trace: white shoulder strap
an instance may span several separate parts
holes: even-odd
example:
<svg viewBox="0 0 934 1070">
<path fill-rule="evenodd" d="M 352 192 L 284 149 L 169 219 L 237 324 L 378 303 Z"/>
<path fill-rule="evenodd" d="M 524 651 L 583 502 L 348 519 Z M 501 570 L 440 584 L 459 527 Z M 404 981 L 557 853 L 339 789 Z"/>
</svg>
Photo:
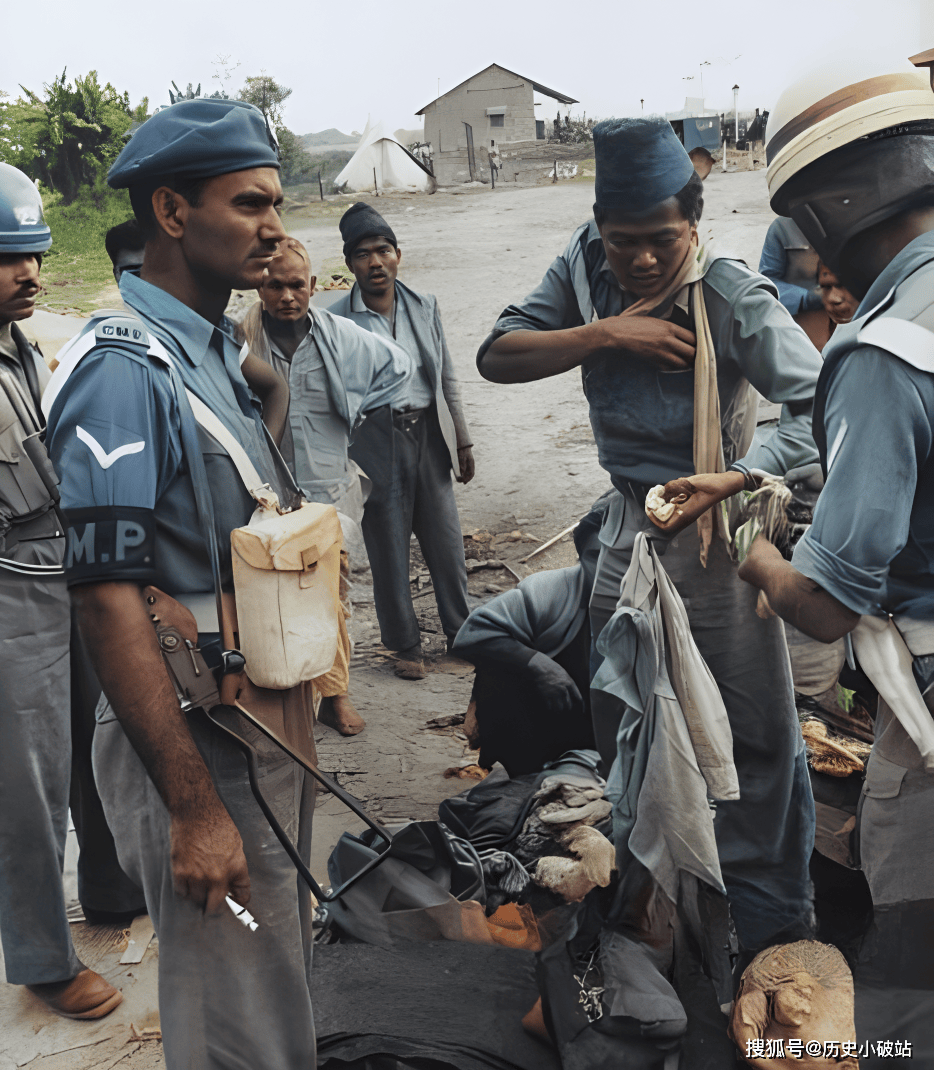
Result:
<svg viewBox="0 0 934 1070">
<path fill-rule="evenodd" d="M 934 333 L 914 322 L 894 317 L 880 316 L 861 328 L 857 336 L 858 343 L 872 345 L 891 353 L 905 362 L 922 371 L 934 373 Z"/>
<path fill-rule="evenodd" d="M 265 481 L 260 477 L 245 451 L 216 415 L 191 391 L 186 389 L 186 394 L 196 420 L 223 448 L 231 458 L 247 490 L 251 493 L 265 485 Z M 65 345 L 59 355 L 60 361 L 42 397 L 42 409 L 47 419 L 56 398 L 65 382 L 83 358 L 99 343 L 93 329 L 87 329 Z M 172 357 L 159 339 L 150 333 L 148 351 L 149 355 L 169 366 L 175 366 Z M 127 318 L 140 319 L 131 308 L 110 314 Z"/>
<path fill-rule="evenodd" d="M 221 445 L 231 458 L 246 488 L 252 494 L 267 483 L 260 476 L 243 448 L 212 410 L 192 392 L 186 389 L 186 394 L 197 422 Z"/>
</svg>

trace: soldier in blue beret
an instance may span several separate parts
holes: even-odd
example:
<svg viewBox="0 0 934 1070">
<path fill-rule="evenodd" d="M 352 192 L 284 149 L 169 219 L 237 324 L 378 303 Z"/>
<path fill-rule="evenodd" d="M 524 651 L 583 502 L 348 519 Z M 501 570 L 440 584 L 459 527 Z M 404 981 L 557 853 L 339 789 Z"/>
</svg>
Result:
<svg viewBox="0 0 934 1070">
<path fill-rule="evenodd" d="M 99 707 L 93 754 L 102 801 L 125 869 L 142 886 L 159 940 L 160 1006 L 165 1058 L 169 1070 L 240 1066 L 277 1070 L 315 1067 L 315 1042 L 310 995 L 311 910 L 308 892 L 298 893 L 294 867 L 273 836 L 249 788 L 243 756 L 199 710 L 183 712 L 159 651 L 142 589 L 150 584 L 178 600 L 195 614 L 202 650 L 219 642 L 211 558 L 184 443 L 181 403 L 186 389 L 209 408 L 266 481 L 287 501 L 293 485 L 262 425 L 259 410 L 239 369 L 239 347 L 223 314 L 232 288 L 255 289 L 286 235 L 278 215 L 282 200 L 277 151 L 260 111 L 239 101 L 197 99 L 178 103 L 149 119 L 127 144 L 108 175 L 111 186 L 127 188 L 146 244 L 142 268 L 119 279 L 128 316 L 95 320 L 64 351 L 45 397 L 51 455 L 61 477 L 61 500 L 68 522 L 65 574 L 106 700 Z M 247 523 L 255 506 L 227 452 L 199 427 L 197 433 L 209 485 L 223 587 L 231 589 L 230 531 Z M 309 852 L 313 791 L 298 768 L 270 745 L 258 763 L 261 788 L 304 856 Z M 251 895 L 258 930 L 246 929 L 225 904 L 226 895 L 245 905 Z"/>
<path fill-rule="evenodd" d="M 755 599 L 745 592 L 717 528 L 695 532 L 695 525 L 670 541 L 646 518 L 644 505 L 649 488 L 691 472 L 698 486 L 728 466 L 735 493 L 753 467 L 779 474 L 817 459 L 809 418 L 821 360 L 807 338 L 780 303 L 773 284 L 738 261 L 700 246 L 697 231 L 703 204 L 702 183 L 669 122 L 659 117 L 605 120 L 594 128 L 596 179 L 594 218 L 579 227 L 532 294 L 505 309 L 477 355 L 483 377 L 501 383 L 527 382 L 580 368 L 600 461 L 616 488 L 600 534 L 602 549 L 590 608 L 594 641 L 614 612 L 637 532 L 650 531 L 664 554 L 664 566 L 685 602 L 697 646 L 718 683 L 730 720 L 741 799 L 717 804 L 716 833 L 723 878 L 743 954 L 810 934 L 812 912 L 808 864 L 814 838 L 814 811 L 781 623 L 756 616 Z M 622 704 L 602 691 L 593 691 L 592 710 L 596 740 L 607 769 L 615 758 Z M 758 399 L 752 388 L 783 406 L 778 428 L 750 452 Z M 700 399 L 711 416 L 703 426 L 694 425 Z"/>
</svg>

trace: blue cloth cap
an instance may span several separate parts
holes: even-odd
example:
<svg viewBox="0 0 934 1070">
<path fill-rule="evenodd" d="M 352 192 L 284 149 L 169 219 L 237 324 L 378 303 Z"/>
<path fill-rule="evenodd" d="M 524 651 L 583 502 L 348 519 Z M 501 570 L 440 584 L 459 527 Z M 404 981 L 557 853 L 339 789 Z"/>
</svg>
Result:
<svg viewBox="0 0 934 1070">
<path fill-rule="evenodd" d="M 261 111 L 250 104 L 240 101 L 199 98 L 181 101 L 153 115 L 134 134 L 110 169 L 107 180 L 112 188 L 124 188 L 137 185 L 162 176 L 181 175 L 195 179 L 206 178 L 259 167 L 280 167 L 276 142 Z"/>
<path fill-rule="evenodd" d="M 603 120 L 594 127 L 593 134 L 596 169 L 595 193 L 597 207 L 629 215 L 640 215 L 683 189 L 695 171 L 689 156 L 670 123 L 661 116 Z"/>
</svg>

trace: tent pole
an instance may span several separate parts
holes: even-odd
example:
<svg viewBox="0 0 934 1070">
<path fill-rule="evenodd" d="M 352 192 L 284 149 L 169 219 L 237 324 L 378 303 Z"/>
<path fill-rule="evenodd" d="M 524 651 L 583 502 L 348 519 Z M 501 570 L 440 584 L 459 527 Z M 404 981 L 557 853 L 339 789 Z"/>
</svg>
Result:
<svg viewBox="0 0 934 1070">
<path fill-rule="evenodd" d="M 374 166 L 373 171 L 375 196 L 379 196 L 376 168 Z"/>
</svg>

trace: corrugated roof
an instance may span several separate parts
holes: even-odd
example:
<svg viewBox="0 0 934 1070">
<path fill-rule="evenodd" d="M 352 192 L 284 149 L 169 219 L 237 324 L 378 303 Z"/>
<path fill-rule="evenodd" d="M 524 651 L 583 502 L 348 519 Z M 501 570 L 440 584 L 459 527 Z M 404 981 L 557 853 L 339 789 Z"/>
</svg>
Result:
<svg viewBox="0 0 934 1070">
<path fill-rule="evenodd" d="M 579 101 L 508 69 L 494 63 L 473 75 L 426 105 L 414 114 L 422 115 L 431 104 L 454 92 L 475 78 L 496 66 L 505 73 L 526 82 L 530 82 L 533 89 L 562 103 L 567 104 L 579 103 Z"/>
</svg>

